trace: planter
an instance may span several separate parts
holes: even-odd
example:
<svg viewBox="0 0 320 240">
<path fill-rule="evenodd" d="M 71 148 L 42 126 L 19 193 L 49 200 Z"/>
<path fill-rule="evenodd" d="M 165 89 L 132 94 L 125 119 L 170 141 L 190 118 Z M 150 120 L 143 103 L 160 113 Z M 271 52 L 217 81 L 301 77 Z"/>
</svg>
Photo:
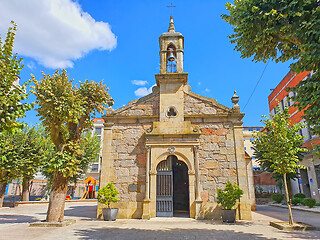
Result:
<svg viewBox="0 0 320 240">
<path fill-rule="evenodd" d="M 103 215 L 103 217 L 105 221 L 115 221 L 119 210 L 118 208 L 104 208 L 102 209 Z"/>
<path fill-rule="evenodd" d="M 233 209 L 229 210 L 221 210 L 222 216 L 223 223 L 224 222 L 229 223 L 233 223 L 235 222 L 236 214 L 236 209 Z"/>
</svg>

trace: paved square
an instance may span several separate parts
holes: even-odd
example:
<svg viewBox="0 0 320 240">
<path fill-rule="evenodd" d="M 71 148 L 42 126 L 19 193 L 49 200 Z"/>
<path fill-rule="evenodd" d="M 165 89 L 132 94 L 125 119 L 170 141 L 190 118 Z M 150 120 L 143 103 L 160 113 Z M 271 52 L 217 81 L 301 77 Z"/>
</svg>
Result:
<svg viewBox="0 0 320 240">
<path fill-rule="evenodd" d="M 127 239 L 194 239 L 198 240 L 203 239 L 274 239 L 320 239 L 320 231 L 306 232 L 289 232 L 281 231 L 269 226 L 269 221 L 275 221 L 280 219 L 269 217 L 263 214 L 263 211 L 257 212 L 253 212 L 253 221 L 240 221 L 235 224 L 224 224 L 218 221 L 199 221 L 187 218 L 156 218 L 149 220 L 118 219 L 114 222 L 99 221 L 95 219 L 96 213 L 96 203 L 66 203 L 65 217 L 69 219 L 75 219 L 78 223 L 62 228 L 43 228 L 29 227 L 29 223 L 45 219 L 47 207 L 47 204 L 43 204 L 21 205 L 15 208 L 4 208 L 0 209 L 0 240 L 15 239 L 31 240 L 46 239 L 84 239 L 114 239 L 118 240 Z M 274 209 L 281 212 L 286 209 Z"/>
</svg>

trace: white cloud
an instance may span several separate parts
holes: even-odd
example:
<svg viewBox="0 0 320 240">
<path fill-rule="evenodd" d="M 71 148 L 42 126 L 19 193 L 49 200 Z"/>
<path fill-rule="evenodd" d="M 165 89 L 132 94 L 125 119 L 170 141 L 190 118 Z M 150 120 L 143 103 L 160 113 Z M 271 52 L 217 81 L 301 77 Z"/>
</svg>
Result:
<svg viewBox="0 0 320 240">
<path fill-rule="evenodd" d="M 201 86 L 201 82 L 198 82 L 198 86 Z"/>
<path fill-rule="evenodd" d="M 115 48 L 117 43 L 116 37 L 112 32 L 109 24 L 105 22 L 97 22 L 87 13 L 83 11 L 78 3 L 71 0 L 10 0 L 6 1 L 0 1 L 0 31 L 2 38 L 6 33 L 12 19 L 17 23 L 18 27 L 15 43 L 15 50 L 18 54 L 30 57 L 34 59 L 40 64 L 46 67 L 53 68 L 60 68 L 73 67 L 73 61 L 81 58 L 89 52 L 95 49 L 102 50 L 111 50 Z"/>
<path fill-rule="evenodd" d="M 207 92 L 211 92 L 211 90 L 207 88 L 203 91 Z"/>
<path fill-rule="evenodd" d="M 144 86 L 149 83 L 147 81 L 139 80 L 134 80 L 133 79 L 132 84 L 139 86 Z"/>
<path fill-rule="evenodd" d="M 137 97 L 143 97 L 151 93 L 152 93 L 152 88 L 157 85 L 155 84 L 149 88 L 143 87 L 139 88 L 134 92 Z"/>
</svg>

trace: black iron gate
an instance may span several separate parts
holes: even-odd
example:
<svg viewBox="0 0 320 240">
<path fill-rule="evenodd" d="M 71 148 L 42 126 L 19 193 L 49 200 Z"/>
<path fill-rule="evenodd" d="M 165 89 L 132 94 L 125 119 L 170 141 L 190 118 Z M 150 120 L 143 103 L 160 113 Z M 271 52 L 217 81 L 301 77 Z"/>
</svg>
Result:
<svg viewBox="0 0 320 240">
<path fill-rule="evenodd" d="M 159 163 L 157 167 L 157 185 L 156 191 L 157 189 L 156 204 L 156 216 L 159 217 L 172 217 L 173 215 L 173 178 L 172 165 L 172 161 L 171 157 L 168 157 L 168 159 Z"/>
</svg>

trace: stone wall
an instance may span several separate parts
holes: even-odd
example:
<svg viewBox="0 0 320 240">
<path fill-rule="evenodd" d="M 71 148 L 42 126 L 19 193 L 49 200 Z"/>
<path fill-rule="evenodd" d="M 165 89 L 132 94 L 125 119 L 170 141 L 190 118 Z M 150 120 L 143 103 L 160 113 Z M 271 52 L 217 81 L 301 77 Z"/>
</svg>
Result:
<svg viewBox="0 0 320 240">
<path fill-rule="evenodd" d="M 205 114 L 215 114 L 217 113 L 217 109 L 212 106 L 212 103 L 201 100 L 190 96 L 186 94 L 185 95 L 185 99 L 184 114 L 186 115 Z"/>
<path fill-rule="evenodd" d="M 219 114 L 226 113 L 231 111 L 232 110 L 216 102 L 216 101 L 217 100 L 204 97 L 191 92 L 187 93 L 189 94 L 185 93 L 184 98 L 184 113 L 186 116 L 189 115 L 201 115 L 208 114 L 206 115 Z"/>
<path fill-rule="evenodd" d="M 138 201 L 139 202 L 143 201 L 145 194 L 145 172 L 146 154 L 144 138 L 143 134 L 146 129 L 151 127 L 151 124 L 118 124 L 113 127 L 112 133 L 113 137 L 112 144 L 112 150 L 114 172 L 116 180 L 114 185 L 119 192 L 120 201 L 134 202 Z M 129 192 L 129 184 L 138 184 L 138 192 Z"/>
<path fill-rule="evenodd" d="M 199 157 L 199 163 L 201 190 L 201 198 L 203 202 L 203 218 L 216 218 L 220 216 L 220 214 L 216 212 L 221 210 L 216 205 L 216 194 L 218 188 L 223 189 L 228 180 L 233 184 L 237 184 L 237 168 L 235 159 L 233 134 L 232 125 L 229 123 L 204 123 L 198 125 L 201 134 L 200 138 Z"/>
<path fill-rule="evenodd" d="M 115 114 L 118 113 L 117 115 L 124 116 L 158 116 L 159 114 L 159 104 L 160 98 L 159 94 L 154 94 L 151 96 L 147 96 L 144 98 L 136 100 L 131 102 L 126 106 L 122 108 L 121 108 L 114 112 Z"/>
</svg>

